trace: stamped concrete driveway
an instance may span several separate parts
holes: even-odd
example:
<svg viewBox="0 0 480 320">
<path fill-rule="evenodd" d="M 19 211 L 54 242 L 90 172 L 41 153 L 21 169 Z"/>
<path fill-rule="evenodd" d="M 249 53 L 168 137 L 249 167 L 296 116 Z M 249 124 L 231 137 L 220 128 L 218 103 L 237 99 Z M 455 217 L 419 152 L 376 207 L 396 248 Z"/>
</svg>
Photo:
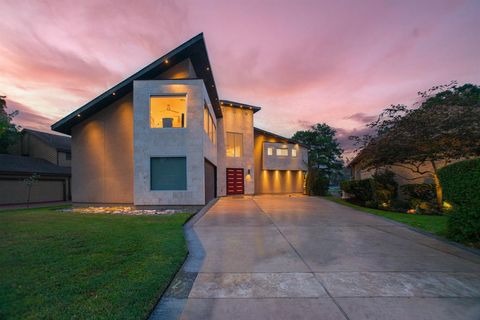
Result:
<svg viewBox="0 0 480 320">
<path fill-rule="evenodd" d="M 480 319 L 480 256 L 416 232 L 394 223 L 323 199 L 311 197 L 260 196 L 240 198 L 222 198 L 193 226 L 204 253 L 203 261 L 198 266 L 198 274 L 183 308 L 182 319 L 425 319 Z"/>
</svg>

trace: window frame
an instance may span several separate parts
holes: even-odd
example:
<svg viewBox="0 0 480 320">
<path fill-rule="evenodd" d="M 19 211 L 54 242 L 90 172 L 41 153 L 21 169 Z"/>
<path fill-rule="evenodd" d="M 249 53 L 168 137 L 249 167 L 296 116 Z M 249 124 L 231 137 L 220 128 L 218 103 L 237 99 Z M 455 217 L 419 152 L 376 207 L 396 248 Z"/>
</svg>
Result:
<svg viewBox="0 0 480 320">
<path fill-rule="evenodd" d="M 151 156 L 150 159 L 149 176 L 150 174 L 150 191 L 187 191 L 188 189 L 188 178 L 187 157 L 185 156 Z M 154 188 L 153 184 L 153 168 L 152 164 L 154 159 L 183 159 L 185 164 L 185 169 L 184 173 L 185 177 L 184 182 L 184 188 L 180 189 L 162 188 Z"/>
<path fill-rule="evenodd" d="M 288 157 L 289 155 L 289 148 L 287 147 L 288 148 L 282 147 L 284 148 L 276 148 L 276 156 L 279 157 Z M 286 154 L 279 154 L 279 151 L 283 151 L 286 150 Z"/>
<path fill-rule="evenodd" d="M 243 133 L 235 132 L 226 132 L 226 143 L 227 141 L 226 148 L 226 156 L 230 158 L 239 158 L 243 157 L 244 147 L 243 137 Z M 228 134 L 233 135 L 234 139 L 233 140 L 234 145 L 233 146 L 233 155 L 229 155 L 228 152 Z M 236 137 L 240 137 L 241 141 L 240 146 L 240 154 L 238 155 L 236 154 L 237 146 L 237 141 Z"/>
<path fill-rule="evenodd" d="M 169 130 L 172 129 L 176 130 L 181 129 L 185 129 L 187 128 L 188 118 L 188 95 L 185 93 L 181 93 L 175 94 L 177 93 L 173 94 L 151 94 L 149 97 L 149 111 L 148 115 L 149 117 L 150 129 L 165 129 Z M 151 104 L 152 98 L 184 98 L 185 100 L 185 113 L 183 121 L 183 126 L 181 127 L 152 127 L 152 102 Z"/>
</svg>

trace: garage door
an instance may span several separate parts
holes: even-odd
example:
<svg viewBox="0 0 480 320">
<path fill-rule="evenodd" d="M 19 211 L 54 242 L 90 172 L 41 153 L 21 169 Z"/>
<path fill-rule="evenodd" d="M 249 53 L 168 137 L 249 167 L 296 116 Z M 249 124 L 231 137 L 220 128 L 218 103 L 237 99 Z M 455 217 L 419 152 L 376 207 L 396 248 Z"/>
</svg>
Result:
<svg viewBox="0 0 480 320">
<path fill-rule="evenodd" d="M 206 160 L 205 161 L 205 166 L 204 164 L 205 174 L 205 203 L 207 203 L 211 200 L 216 197 L 216 168 L 213 164 Z"/>
<path fill-rule="evenodd" d="M 243 168 L 227 168 L 226 171 L 226 176 L 227 182 L 226 180 L 227 188 L 227 195 L 245 194 L 244 193 L 244 173 Z"/>
</svg>

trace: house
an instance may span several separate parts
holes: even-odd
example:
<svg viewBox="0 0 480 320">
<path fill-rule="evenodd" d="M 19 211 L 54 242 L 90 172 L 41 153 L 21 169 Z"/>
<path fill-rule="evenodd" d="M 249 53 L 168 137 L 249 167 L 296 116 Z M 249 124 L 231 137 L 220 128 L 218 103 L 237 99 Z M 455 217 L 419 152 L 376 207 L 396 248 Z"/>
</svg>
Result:
<svg viewBox="0 0 480 320">
<path fill-rule="evenodd" d="M 28 186 L 23 181 L 35 174 L 37 175 L 37 181 L 32 186 L 30 192 L 30 203 L 48 203 L 68 201 L 71 199 L 70 190 L 70 178 L 71 174 L 70 163 L 71 152 L 70 151 L 70 137 L 47 133 L 29 129 L 23 129 L 20 134 L 20 138 L 18 142 L 9 148 L 8 154 L 0 154 L 0 206 L 22 205 L 28 202 Z"/>
<path fill-rule="evenodd" d="M 53 130 L 72 136 L 72 195 L 74 203 L 103 204 L 123 204 L 139 206 L 200 206 L 219 196 L 264 193 L 302 193 L 307 163 L 307 149 L 294 141 L 254 127 L 254 114 L 260 111 L 260 107 L 243 103 L 219 99 L 203 35 L 199 34 L 118 84 L 51 126 Z"/>
<path fill-rule="evenodd" d="M 9 154 L 12 154 L 43 159 L 48 161 L 56 165 L 64 167 L 71 167 L 71 141 L 70 137 L 53 134 L 26 128 L 21 131 L 21 136 L 18 143 L 11 147 Z"/>
</svg>

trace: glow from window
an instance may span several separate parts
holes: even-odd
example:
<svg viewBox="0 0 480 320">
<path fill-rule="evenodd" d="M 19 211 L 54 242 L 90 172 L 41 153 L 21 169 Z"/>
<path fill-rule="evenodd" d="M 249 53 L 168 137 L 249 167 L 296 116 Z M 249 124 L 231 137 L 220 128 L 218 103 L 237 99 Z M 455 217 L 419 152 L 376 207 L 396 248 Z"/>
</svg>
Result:
<svg viewBox="0 0 480 320">
<path fill-rule="evenodd" d="M 267 152 L 268 156 L 272 156 L 273 154 L 273 148 L 272 147 L 268 147 L 267 150 Z"/>
<path fill-rule="evenodd" d="M 226 153 L 227 157 L 241 157 L 243 152 L 243 137 L 241 133 L 237 133 L 227 132 L 226 137 L 227 137 L 226 142 Z"/>
<path fill-rule="evenodd" d="M 152 96 L 150 99 L 150 128 L 184 128 L 187 126 L 186 111 L 187 111 L 186 96 Z"/>
<path fill-rule="evenodd" d="M 292 157 L 297 157 L 297 150 L 296 149 L 292 149 Z"/>
<path fill-rule="evenodd" d="M 277 148 L 276 151 L 276 155 L 279 156 L 288 156 L 288 148 Z"/>
</svg>

